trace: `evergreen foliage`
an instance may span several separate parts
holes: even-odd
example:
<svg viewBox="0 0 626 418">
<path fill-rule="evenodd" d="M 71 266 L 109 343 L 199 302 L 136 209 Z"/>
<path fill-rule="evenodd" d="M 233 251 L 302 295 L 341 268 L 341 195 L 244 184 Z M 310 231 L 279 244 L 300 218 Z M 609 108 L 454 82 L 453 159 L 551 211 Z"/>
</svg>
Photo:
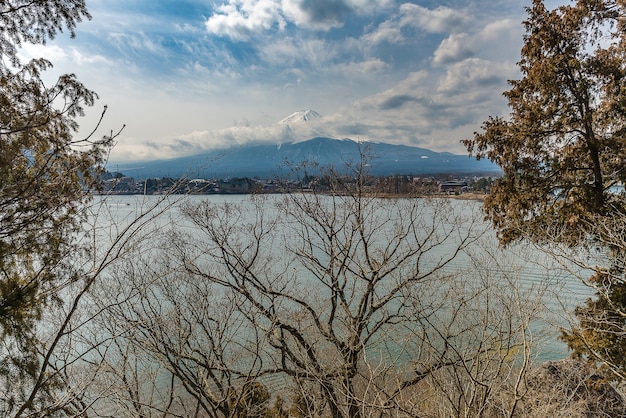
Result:
<svg viewBox="0 0 626 418">
<path fill-rule="evenodd" d="M 576 354 L 611 365 L 610 369 L 619 377 L 626 378 L 626 359 L 621 353 L 625 335 L 623 300 L 624 272 L 620 261 L 626 252 L 626 241 L 610 239 L 622 231 L 626 202 L 625 195 L 612 192 L 613 186 L 626 183 L 626 36 L 626 3 L 619 0 L 579 0 L 549 11 L 542 0 L 534 0 L 531 7 L 527 8 L 526 33 L 519 63 L 522 79 L 510 81 L 511 89 L 504 93 L 511 111 L 510 118 L 490 117 L 483 125 L 483 131 L 463 143 L 478 158 L 488 158 L 502 168 L 504 176 L 496 182 L 485 202 L 485 210 L 495 227 L 502 244 L 525 238 L 540 243 L 563 243 L 575 247 L 594 248 L 598 245 L 608 251 L 610 274 L 599 273 L 590 280 L 598 290 L 598 297 L 577 310 L 580 327 L 564 337 Z M 613 225 L 609 228 L 599 228 L 598 224 Z"/>
<path fill-rule="evenodd" d="M 23 63 L 18 56 L 18 49 L 24 43 L 44 43 L 66 28 L 73 36 L 76 25 L 84 18 L 90 18 L 84 0 L 8 0 L 0 2 L 0 337 L 3 349 L 0 353 L 0 375 L 11 381 L 13 393 L 6 393 L 0 415 L 11 413 L 12 405 L 20 405 L 22 397 L 27 399 L 22 408 L 33 408 L 34 398 L 21 385 L 29 379 L 36 380 L 41 360 L 37 351 L 36 325 L 46 307 L 59 299 L 59 291 L 64 285 L 80 279 L 69 271 L 68 262 L 76 249 L 73 238 L 81 225 L 82 213 L 97 173 L 94 169 L 102 162 L 112 136 L 96 141 L 74 139 L 78 128 L 77 118 L 83 115 L 84 107 L 93 105 L 97 95 L 78 81 L 73 74 L 61 75 L 53 85 L 45 85 L 43 74 L 53 65 L 45 59 L 36 59 Z"/>
</svg>

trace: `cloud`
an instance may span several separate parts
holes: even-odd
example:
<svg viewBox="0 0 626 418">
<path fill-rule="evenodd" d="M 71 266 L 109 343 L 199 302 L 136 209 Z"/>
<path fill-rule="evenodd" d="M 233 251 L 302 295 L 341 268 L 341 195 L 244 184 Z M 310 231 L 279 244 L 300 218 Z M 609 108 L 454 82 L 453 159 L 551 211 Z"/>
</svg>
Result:
<svg viewBox="0 0 626 418">
<path fill-rule="evenodd" d="M 464 60 L 468 58 L 477 56 L 486 57 L 500 61 L 508 59 L 514 60 L 519 56 L 518 52 L 521 47 L 521 40 L 523 35 L 522 26 L 509 19 L 505 19 L 488 23 L 477 31 L 473 33 L 453 33 L 441 41 L 433 56 L 433 64 L 437 66 L 443 66 Z M 520 46 L 512 48 L 512 45 Z"/>
<path fill-rule="evenodd" d="M 369 32 L 362 36 L 362 40 L 371 45 L 378 45 L 383 43 L 396 44 L 400 44 L 410 42 L 414 39 L 414 31 L 417 30 L 432 34 L 453 33 L 461 30 L 468 24 L 468 17 L 462 11 L 440 6 L 435 9 L 429 9 L 415 4 L 405 3 L 395 10 L 397 11 Z"/>
<path fill-rule="evenodd" d="M 349 16 L 354 15 L 367 15 L 381 9 L 388 8 L 393 4 L 393 0 L 229 0 L 216 7 L 213 13 L 205 22 L 206 29 L 210 34 L 228 37 L 234 40 L 241 41 L 251 40 L 253 35 L 269 31 L 273 29 L 282 32 L 289 23 L 300 28 L 325 31 L 335 28 L 342 27 Z"/>
<path fill-rule="evenodd" d="M 406 94 L 401 94 L 403 95 L 398 95 L 392 96 L 383 101 L 380 105 L 380 110 L 387 110 L 396 109 L 401 107 L 411 102 L 418 102 L 418 99 L 410 95 Z"/>
<path fill-rule="evenodd" d="M 322 30 L 328 30 L 333 28 L 342 27 L 347 18 L 352 15 L 368 15 L 385 8 L 392 6 L 394 2 L 393 0 L 282 0 L 283 12 L 287 19 L 297 26 L 311 29 Z"/>
<path fill-rule="evenodd" d="M 341 74 L 346 77 L 357 77 L 362 75 L 377 74 L 381 73 L 389 69 L 389 64 L 377 58 L 356 62 L 350 62 L 338 64 L 336 67 Z"/>
<path fill-rule="evenodd" d="M 18 52 L 19 60 L 28 61 L 34 58 L 44 58 L 49 60 L 54 63 L 55 62 L 63 61 L 67 59 L 68 55 L 65 50 L 57 45 L 48 45 L 24 43 Z"/>
<path fill-rule="evenodd" d="M 327 30 L 334 27 L 341 27 L 346 16 L 352 13 L 352 8 L 348 1 L 326 0 L 285 0 L 283 3 L 283 10 L 286 16 L 296 25 L 311 28 Z"/>
<path fill-rule="evenodd" d="M 427 82 L 429 75 L 426 71 L 418 71 L 410 74 L 391 88 L 379 93 L 355 102 L 355 108 L 363 110 L 388 110 L 397 108 L 410 101 L 414 101 L 415 94 L 411 94 L 420 91 Z"/>
<path fill-rule="evenodd" d="M 381 24 L 373 31 L 364 35 L 361 39 L 370 45 L 376 45 L 384 43 L 397 44 L 405 41 L 405 38 L 402 32 L 401 28 L 396 25 L 395 22 L 386 21 Z"/>
<path fill-rule="evenodd" d="M 453 34 L 443 40 L 435 52 L 433 58 L 433 63 L 438 66 L 457 62 L 470 57 L 474 55 L 474 51 L 469 44 L 468 40 L 470 38 L 468 34 L 462 33 L 464 34 Z"/>
<path fill-rule="evenodd" d="M 35 45 L 25 43 L 19 51 L 18 54 L 19 59 L 25 62 L 35 58 L 44 58 L 50 61 L 59 68 L 66 67 L 69 63 L 73 68 L 74 73 L 77 69 L 88 68 L 94 65 L 110 68 L 111 60 L 100 54 L 87 53 L 74 47 L 62 48 L 57 45 Z M 59 73 L 55 69 L 51 75 Z"/>
<path fill-rule="evenodd" d="M 329 130 L 340 136 L 354 137 L 359 136 L 377 141 L 408 144 L 441 150 L 463 153 L 464 149 L 459 141 L 464 138 L 469 138 L 488 115 L 500 115 L 506 107 L 502 92 L 507 88 L 506 79 L 515 77 L 517 69 L 513 63 L 494 62 L 475 58 L 470 58 L 448 66 L 443 73 L 437 68 L 411 73 L 391 87 L 380 92 L 355 101 L 353 105 L 325 118 Z"/>
<path fill-rule="evenodd" d="M 406 3 L 400 6 L 400 12 L 399 23 L 400 27 L 411 26 L 420 28 L 430 33 L 442 33 L 455 32 L 466 26 L 469 20 L 469 16 L 462 11 L 440 6 L 435 9 L 430 9 L 414 4 Z"/>
<path fill-rule="evenodd" d="M 105 64 L 110 63 L 108 59 L 102 55 L 97 54 L 87 55 L 75 48 L 70 48 L 70 54 L 72 61 L 76 63 L 80 66 L 84 65 L 101 64 Z"/>
<path fill-rule="evenodd" d="M 503 19 L 492 22 L 489 22 L 479 34 L 480 39 L 485 42 L 500 42 L 504 39 L 513 41 L 513 42 L 521 40 L 522 30 L 523 27 L 521 23 L 508 19 Z"/>
<path fill-rule="evenodd" d="M 253 125 L 248 121 L 238 122 L 236 126 L 214 131 L 205 130 L 195 131 L 181 135 L 169 141 L 144 141 L 137 138 L 126 138 L 114 148 L 113 159 L 118 162 L 127 161 L 154 160 L 171 158 L 174 156 L 193 155 L 214 150 L 226 149 L 249 144 L 298 142 L 318 136 L 334 136 L 335 134 L 322 118 L 303 123 L 285 124 L 274 123 L 270 124 Z"/>
<path fill-rule="evenodd" d="M 280 2 L 276 0 L 231 0 L 231 1 L 218 7 L 213 15 L 206 20 L 205 26 L 208 32 L 220 36 L 227 36 L 235 40 L 248 40 L 255 33 L 268 30 L 273 27 L 277 27 L 280 30 L 284 29 L 286 23 L 282 15 Z"/>
<path fill-rule="evenodd" d="M 335 45 L 329 43 L 322 39 L 312 38 L 304 38 L 286 37 L 258 46 L 260 59 L 266 64 L 282 67 L 298 66 L 300 68 L 305 68 L 309 71 L 318 69 L 322 71 L 340 55 Z"/>
<path fill-rule="evenodd" d="M 479 32 L 476 35 L 474 42 L 473 49 L 481 51 L 481 56 L 488 57 L 494 61 L 511 60 L 517 60 L 521 51 L 524 29 L 522 24 L 511 19 L 501 19 L 489 23 Z"/>
<path fill-rule="evenodd" d="M 448 67 L 445 73 L 440 77 L 437 89 L 441 94 L 458 94 L 458 92 L 475 91 L 479 92 L 490 86 L 497 85 L 500 89 L 503 85 L 503 80 L 515 78 L 518 74 L 517 67 L 511 63 L 493 62 L 484 60 L 477 58 L 471 58 L 455 64 Z"/>
<path fill-rule="evenodd" d="M 138 57 L 143 57 L 147 55 L 152 56 L 158 56 L 162 59 L 170 54 L 168 49 L 164 47 L 162 37 L 152 34 L 147 34 L 141 31 L 133 32 L 113 32 L 108 34 L 110 44 L 127 60 L 132 61 L 136 61 Z"/>
<path fill-rule="evenodd" d="M 98 93 L 120 121 L 128 125 L 115 155 L 126 157 L 131 155 L 164 158 L 257 141 L 275 142 L 302 140 L 315 134 L 409 144 L 427 144 L 435 150 L 459 148 L 458 140 L 472 133 L 488 115 L 499 115 L 507 111 L 502 92 L 507 89 L 506 79 L 516 78 L 523 31 L 523 6 L 514 0 L 489 1 L 381 0 L 189 0 L 179 3 L 160 0 L 92 0 L 93 20 L 79 25 L 76 41 L 58 37 L 46 52 L 55 64 L 62 64 Z M 322 124 L 284 128 L 272 124 L 296 109 L 311 108 L 325 115 Z M 250 120 L 245 124 L 229 125 L 232 120 Z M 107 124 L 117 126 L 117 119 Z"/>
<path fill-rule="evenodd" d="M 306 122 L 296 122 L 291 124 L 277 123 L 254 125 L 248 124 L 244 126 L 238 126 L 220 130 L 213 133 L 209 142 L 216 148 L 223 148 L 235 145 L 240 145 L 252 143 L 277 143 L 296 142 L 306 140 L 316 136 L 332 136 L 333 134 L 323 116 L 319 118 L 311 119 Z"/>
</svg>

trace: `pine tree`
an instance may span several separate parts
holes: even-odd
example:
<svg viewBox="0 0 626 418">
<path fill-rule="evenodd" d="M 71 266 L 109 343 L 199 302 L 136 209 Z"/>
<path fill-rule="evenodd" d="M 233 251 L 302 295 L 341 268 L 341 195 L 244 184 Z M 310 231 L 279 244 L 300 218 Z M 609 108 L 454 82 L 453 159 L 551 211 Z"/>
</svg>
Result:
<svg viewBox="0 0 626 418">
<path fill-rule="evenodd" d="M 78 129 L 77 118 L 83 115 L 85 106 L 92 106 L 97 97 L 71 74 L 61 75 L 53 86 L 44 84 L 43 73 L 53 65 L 44 59 L 21 62 L 17 54 L 19 47 L 25 43 L 44 44 L 60 32 L 67 29 L 73 37 L 76 25 L 84 18 L 90 18 L 84 0 L 4 0 L 0 4 L 0 337 L 3 347 L 0 353 L 0 376 L 10 376 L 16 387 L 37 372 L 40 360 L 37 355 L 35 329 L 45 307 L 58 300 L 60 288 L 79 278 L 73 276 L 67 265 L 68 258 L 77 248 L 73 239 L 81 226 L 82 215 L 100 164 L 113 138 L 108 137 L 95 141 L 75 138 Z"/>
<path fill-rule="evenodd" d="M 526 34 L 519 64 L 522 76 L 520 80 L 510 81 L 511 89 L 504 93 L 511 111 L 509 118 L 491 117 L 482 126 L 483 130 L 464 142 L 470 153 L 497 163 L 503 170 L 503 177 L 496 182 L 485 202 L 485 210 L 495 227 L 501 242 L 506 244 L 522 238 L 543 244 L 558 243 L 580 248 L 602 248 L 609 261 L 591 280 L 598 291 L 596 298 L 577 310 L 579 325 L 577 329 L 564 333 L 564 338 L 577 356 L 584 356 L 607 365 L 617 378 L 626 378 L 626 358 L 621 354 L 626 343 L 625 279 L 623 261 L 626 254 L 626 241 L 614 237 L 626 237 L 623 219 L 626 209 L 626 195 L 612 192 L 612 187 L 626 183 L 626 36 L 626 3 L 620 0 L 579 0 L 549 11 L 542 0 L 534 0 L 525 23 Z"/>
</svg>

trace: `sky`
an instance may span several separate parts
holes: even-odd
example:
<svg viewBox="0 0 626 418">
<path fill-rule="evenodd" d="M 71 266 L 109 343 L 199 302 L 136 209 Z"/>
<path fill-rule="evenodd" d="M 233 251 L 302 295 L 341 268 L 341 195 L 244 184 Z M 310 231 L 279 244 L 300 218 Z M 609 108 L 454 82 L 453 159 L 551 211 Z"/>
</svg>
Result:
<svg viewBox="0 0 626 418">
<path fill-rule="evenodd" d="M 251 143 L 273 143 L 296 142 L 319 136 L 409 145 L 463 154 L 467 152 L 459 141 L 472 136 L 489 116 L 507 116 L 508 108 L 502 93 L 509 88 L 507 80 L 520 78 L 517 66 L 524 33 L 525 8 L 531 0 L 419 0 L 86 0 L 92 19 L 80 22 L 74 39 L 63 33 L 45 45 L 25 45 L 21 52 L 23 58 L 46 57 L 55 65 L 46 77 L 70 72 L 100 96 L 97 104 L 80 120 L 82 136 L 91 131 L 106 104 L 107 112 L 98 136 L 125 127 L 109 157 L 111 161 L 133 161 L 171 158 Z M 286 125 L 277 123 L 294 112 L 307 109 L 315 110 L 322 117 L 306 123 Z"/>
</svg>

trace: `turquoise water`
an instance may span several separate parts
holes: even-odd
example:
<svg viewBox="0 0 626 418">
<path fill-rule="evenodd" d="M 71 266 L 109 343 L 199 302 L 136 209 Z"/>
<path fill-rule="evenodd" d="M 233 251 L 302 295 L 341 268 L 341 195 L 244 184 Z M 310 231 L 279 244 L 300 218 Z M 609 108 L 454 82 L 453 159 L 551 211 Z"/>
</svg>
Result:
<svg viewBox="0 0 626 418">
<path fill-rule="evenodd" d="M 485 231 L 480 239 L 446 265 L 445 274 L 456 276 L 460 283 L 464 281 L 471 284 L 477 276 L 487 277 L 500 287 L 501 292 L 516 291 L 519 299 L 528 298 L 528 305 L 537 304 L 537 310 L 529 331 L 533 334 L 533 341 L 536 351 L 536 361 L 554 360 L 567 356 L 567 348 L 559 339 L 560 327 L 567 328 L 572 320 L 572 311 L 594 292 L 575 276 L 585 277 L 587 273 L 573 268 L 561 260 L 556 259 L 529 245 L 515 245 L 504 249 L 500 248 L 489 225 L 481 220 L 474 227 Z M 159 196 L 108 196 L 97 220 L 100 238 L 104 242 L 127 225 L 143 211 L 158 200 Z M 169 206 L 160 217 L 150 224 L 150 228 L 160 231 L 171 228 L 194 235 L 199 229 L 181 215 L 181 204 L 209 201 L 218 205 L 229 203 L 252 206 L 248 196 L 238 195 L 234 196 L 213 195 L 205 196 L 170 197 Z M 478 213 L 480 202 L 451 199 L 450 203 L 459 214 Z M 441 246 L 433 250 L 427 259 L 421 261 L 425 267 L 448 255 L 447 251 L 453 251 L 454 240 L 451 247 Z M 284 239 L 275 242 L 271 251 L 279 255 L 284 253 L 291 236 L 285 233 Z M 271 215 L 276 202 L 282 196 L 267 196 L 267 214 Z M 391 217 L 402 215 L 398 213 L 391 212 L 384 215 Z M 305 275 L 301 286 L 309 286 Z M 452 297 L 449 292 L 440 297 Z M 428 216 L 429 212 L 425 211 L 422 216 Z"/>
</svg>

